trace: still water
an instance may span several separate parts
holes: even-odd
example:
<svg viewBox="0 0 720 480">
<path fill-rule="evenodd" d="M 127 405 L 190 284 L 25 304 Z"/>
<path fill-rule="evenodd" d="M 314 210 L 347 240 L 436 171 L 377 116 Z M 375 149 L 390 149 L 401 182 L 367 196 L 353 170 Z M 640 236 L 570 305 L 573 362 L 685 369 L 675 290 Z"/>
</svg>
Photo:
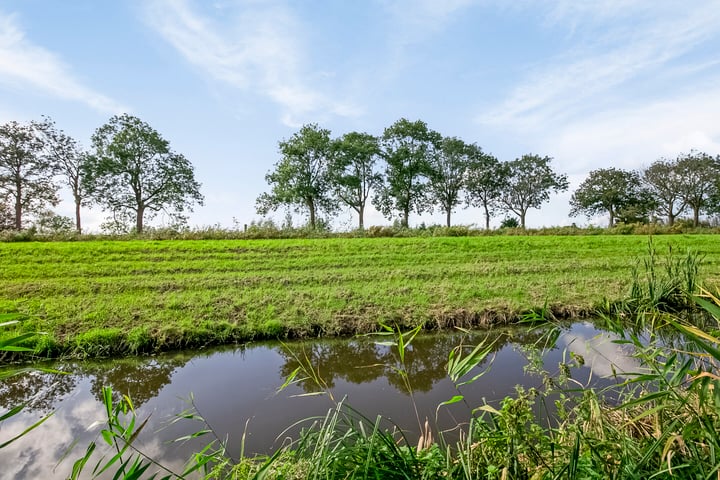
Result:
<svg viewBox="0 0 720 480">
<path fill-rule="evenodd" d="M 191 452 L 211 441 L 208 436 L 183 444 L 170 441 L 206 427 L 196 421 L 183 420 L 170 424 L 177 414 L 189 408 L 189 399 L 219 437 L 228 439 L 229 453 L 237 458 L 244 433 L 246 453 L 271 453 L 298 432 L 284 429 L 300 420 L 325 414 L 333 405 L 328 395 L 304 396 L 319 389 L 314 381 L 303 380 L 277 392 L 287 377 L 298 365 L 297 359 L 306 357 L 335 399 L 345 398 L 348 404 L 373 420 L 379 414 L 405 431 L 411 441 L 417 436 L 418 421 L 413 402 L 423 422 L 426 417 L 441 431 L 465 423 L 472 409 L 486 402 L 495 405 L 505 396 L 513 394 L 516 385 L 539 386 L 540 377 L 525 372 L 529 350 L 547 335 L 547 328 L 530 330 L 526 328 L 468 334 L 460 332 L 418 336 L 407 350 L 405 361 L 412 391 L 408 390 L 397 370 L 400 366 L 395 348 L 378 344 L 378 337 L 291 343 L 259 343 L 233 348 L 171 353 L 148 358 L 77 362 L 54 362 L 43 366 L 69 373 L 65 375 L 34 372 L 0 382 L 0 415 L 15 404 L 30 402 L 22 414 L 0 424 L 0 444 L 47 414 L 53 414 L 46 422 L 21 439 L 0 451 L 0 479 L 67 478 L 75 459 L 81 458 L 88 443 L 97 438 L 106 414 L 100 397 L 103 385 L 131 397 L 141 420 L 150 415 L 150 422 L 137 440 L 142 451 L 179 471 Z M 632 358 L 626 356 L 610 334 L 601 332 L 588 323 L 577 323 L 563 327 L 555 346 L 543 355 L 545 369 L 556 373 L 559 362 L 567 361 L 572 353 L 583 357 L 586 365 L 572 370 L 572 377 L 583 385 L 605 385 L 623 380 L 621 373 L 635 370 Z M 472 384 L 460 387 L 466 401 L 438 409 L 438 405 L 458 394 L 446 372 L 448 353 L 459 344 L 474 345 L 481 341 L 493 341 L 493 353 L 469 378 L 486 368 L 487 372 Z"/>
</svg>

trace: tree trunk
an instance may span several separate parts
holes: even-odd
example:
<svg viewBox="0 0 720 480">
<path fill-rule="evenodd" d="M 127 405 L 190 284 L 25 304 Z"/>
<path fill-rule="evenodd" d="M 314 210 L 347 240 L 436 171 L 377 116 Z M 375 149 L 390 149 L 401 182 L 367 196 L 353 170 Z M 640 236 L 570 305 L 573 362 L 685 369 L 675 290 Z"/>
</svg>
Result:
<svg viewBox="0 0 720 480">
<path fill-rule="evenodd" d="M 522 229 L 525 229 L 525 217 L 526 213 L 524 210 L 520 215 L 520 225 Z"/>
<path fill-rule="evenodd" d="M 409 207 L 405 207 L 403 213 L 403 217 L 401 221 L 401 226 L 405 228 L 409 228 Z"/>
<path fill-rule="evenodd" d="M 80 206 L 81 201 L 77 196 L 75 199 L 75 210 L 76 230 L 77 234 L 81 234 L 81 221 L 80 210 L 81 204 Z"/>
<path fill-rule="evenodd" d="M 449 228 L 451 225 L 451 212 L 449 208 L 447 212 L 446 219 L 447 227 Z"/>
<path fill-rule="evenodd" d="M 490 230 L 490 214 L 487 205 L 484 205 L 485 215 L 485 228 L 486 230 Z"/>
<path fill-rule="evenodd" d="M 693 211 L 694 215 L 693 214 L 694 227 L 698 227 L 699 225 L 699 207 L 693 207 Z"/>
<path fill-rule="evenodd" d="M 310 213 L 310 226 L 313 231 L 316 227 L 316 216 L 315 207 L 313 199 L 309 198 L 307 202 Z"/>
<path fill-rule="evenodd" d="M 22 229 L 22 200 L 21 196 L 22 192 L 22 186 L 19 180 L 16 184 L 15 207 L 15 229 L 19 231 Z"/>
<path fill-rule="evenodd" d="M 141 234 L 143 231 L 143 219 L 145 206 L 138 206 L 137 212 L 136 223 L 136 233 Z"/>
<path fill-rule="evenodd" d="M 359 219 L 359 230 L 363 230 L 364 228 L 364 209 L 365 208 L 361 207 L 358 209 Z"/>
<path fill-rule="evenodd" d="M 675 215 L 671 210 L 669 210 L 668 215 L 668 224 L 671 228 L 674 225 Z"/>
<path fill-rule="evenodd" d="M 614 212 L 612 207 L 611 207 L 608 209 L 609 213 L 609 228 L 612 228 L 614 225 Z"/>
</svg>

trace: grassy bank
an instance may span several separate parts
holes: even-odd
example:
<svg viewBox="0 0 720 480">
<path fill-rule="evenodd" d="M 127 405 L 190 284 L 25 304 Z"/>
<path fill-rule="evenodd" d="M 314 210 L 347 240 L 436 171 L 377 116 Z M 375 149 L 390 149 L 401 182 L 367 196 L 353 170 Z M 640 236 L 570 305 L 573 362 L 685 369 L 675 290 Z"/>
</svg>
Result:
<svg viewBox="0 0 720 480">
<path fill-rule="evenodd" d="M 450 237 L 265 240 L 35 242 L 0 244 L 0 311 L 24 313 L 30 317 L 17 327 L 22 331 L 42 331 L 48 333 L 33 340 L 42 354 L 92 356 L 146 352 L 164 349 L 243 341 L 258 337 L 335 335 L 377 330 L 379 321 L 408 326 L 424 323 L 429 327 L 466 326 L 513 320 L 522 312 L 547 305 L 558 314 L 583 314 L 604 298 L 623 298 L 627 293 L 633 264 L 646 251 L 647 237 L 639 236 Z M 657 251 L 692 249 L 704 255 L 700 277 L 713 282 L 720 280 L 720 241 L 714 235 L 677 235 L 654 237 Z M 18 334 L 8 329 L 3 335 Z"/>
</svg>

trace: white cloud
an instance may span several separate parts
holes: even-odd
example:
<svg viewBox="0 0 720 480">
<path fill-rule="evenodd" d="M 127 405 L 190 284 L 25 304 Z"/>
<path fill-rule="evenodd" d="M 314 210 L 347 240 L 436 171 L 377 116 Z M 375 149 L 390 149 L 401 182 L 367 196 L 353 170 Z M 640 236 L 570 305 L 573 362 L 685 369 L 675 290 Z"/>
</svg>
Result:
<svg viewBox="0 0 720 480">
<path fill-rule="evenodd" d="M 720 152 L 720 125 L 716 120 L 720 105 L 720 77 L 712 82 L 715 86 L 705 85 L 695 93 L 688 93 L 671 98 L 659 100 L 640 106 L 631 106 L 604 111 L 584 119 L 567 124 L 548 134 L 542 141 L 544 151 L 552 152 L 559 164 L 559 169 L 566 172 L 586 174 L 591 169 L 607 166 L 629 169 L 637 169 L 648 165 L 661 156 L 674 157 L 683 152 L 688 152 L 693 148 L 713 154 Z"/>
<path fill-rule="evenodd" d="M 360 109 L 351 104 L 335 100 L 327 93 L 308 85 L 311 74 L 305 72 L 306 57 L 302 47 L 301 27 L 287 8 L 269 3 L 247 3 L 232 25 L 228 26 L 228 22 L 220 22 L 200 13 L 187 0 L 157 0 L 148 4 L 146 11 L 147 22 L 188 61 L 215 79 L 242 90 L 259 92 L 284 108 L 283 122 L 291 126 L 298 126 L 305 117 L 322 115 L 353 116 L 360 114 Z M 318 72 L 317 77 L 328 77 L 327 72 Z M 222 4 L 215 9 L 224 10 Z"/>
<path fill-rule="evenodd" d="M 639 362 L 631 356 L 631 350 L 626 345 L 615 343 L 618 337 L 609 333 L 600 333 L 590 336 L 581 331 L 564 334 L 559 341 L 570 351 L 583 357 L 585 361 L 585 365 L 591 369 L 592 374 L 604 378 L 616 377 L 622 379 L 629 378 L 633 372 L 638 372 L 640 368 Z"/>
<path fill-rule="evenodd" d="M 3 449 L 3 467 L 0 471 L 0 480 L 48 478 L 68 478 L 72 471 L 73 463 L 83 455 L 87 446 L 94 440 L 98 446 L 85 469 L 88 473 L 103 454 L 108 461 L 113 453 L 100 437 L 99 433 L 107 418 L 103 404 L 92 398 L 88 397 L 80 400 L 75 399 L 61 406 L 41 425 Z M 152 420 L 135 444 L 146 456 L 159 460 L 165 466 L 175 471 L 183 471 L 184 461 L 180 458 L 174 458 L 176 450 L 169 446 L 169 442 L 160 435 L 149 433 L 153 425 Z M 19 434 L 42 417 L 39 413 L 24 413 L 3 422 L 1 440 L 6 440 Z M 154 472 L 158 469 L 151 467 L 149 472 Z M 111 467 L 109 471 L 114 473 L 116 469 Z"/>
<path fill-rule="evenodd" d="M 0 12 L 0 82 L 18 89 L 33 88 L 53 96 L 64 99 L 83 103 L 96 110 L 106 113 L 120 113 L 128 109 L 107 96 L 103 95 L 84 85 L 72 73 L 70 67 L 66 64 L 56 55 L 50 51 L 29 41 L 13 15 L 7 15 Z"/>
<path fill-rule="evenodd" d="M 678 4 L 676 9 L 660 8 L 646 19 L 641 16 L 630 21 L 613 22 L 617 16 L 647 11 L 636 3 L 629 5 L 625 11 L 617 1 L 607 0 L 598 4 L 590 2 L 560 2 L 546 16 L 554 23 L 563 23 L 573 30 L 578 22 L 595 35 L 588 35 L 581 45 L 543 62 L 542 66 L 533 68 L 524 80 L 512 89 L 510 95 L 480 118 L 481 123 L 530 129 L 547 126 L 549 122 L 566 122 L 590 108 L 602 108 L 606 103 L 618 100 L 622 93 L 619 87 L 644 75 L 659 77 L 670 75 L 675 71 L 692 70 L 687 64 L 672 66 L 673 62 L 719 33 L 717 26 L 720 22 L 720 7 L 717 2 L 707 3 L 688 9 Z M 710 66 L 704 59 L 701 66 Z"/>
</svg>

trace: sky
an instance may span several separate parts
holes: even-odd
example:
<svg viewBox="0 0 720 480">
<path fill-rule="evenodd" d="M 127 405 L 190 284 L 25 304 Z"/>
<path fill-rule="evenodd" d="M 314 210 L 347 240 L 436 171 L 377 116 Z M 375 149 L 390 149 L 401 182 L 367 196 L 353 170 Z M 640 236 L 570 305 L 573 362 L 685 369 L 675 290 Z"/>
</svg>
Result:
<svg viewBox="0 0 720 480">
<path fill-rule="evenodd" d="M 641 0 L 374 0 L 343 2 L 324 0 L 72 0 L 0 0 L 0 122 L 39 120 L 43 114 L 88 148 L 92 133 L 114 115 L 127 112 L 147 122 L 193 163 L 206 202 L 189 216 L 191 226 L 231 226 L 262 218 L 255 213 L 255 198 L 270 188 L 263 177 L 279 161 L 278 142 L 291 137 L 303 124 L 316 123 L 338 136 L 354 130 L 379 135 L 397 119 L 422 120 L 444 136 L 456 136 L 478 145 L 501 160 L 512 160 L 528 153 L 552 157 L 554 170 L 567 174 L 571 188 L 527 216 L 528 227 L 607 222 L 604 218 L 569 217 L 569 197 L 591 170 L 601 168 L 642 169 L 661 157 L 673 158 L 692 149 L 720 155 L 720 0 L 686 2 Z M 480 210 L 458 208 L 453 223 L 484 225 Z M 83 213 L 86 228 L 97 231 L 106 213 L 88 208 Z M 410 225 L 443 223 L 444 215 L 439 213 L 411 216 Z M 335 218 L 334 227 L 347 230 L 357 224 L 356 216 L 347 211 Z M 66 191 L 56 212 L 73 217 L 73 205 Z M 373 210 L 366 215 L 366 226 L 392 223 Z M 279 222 L 286 216 L 283 210 L 272 216 Z"/>
</svg>

